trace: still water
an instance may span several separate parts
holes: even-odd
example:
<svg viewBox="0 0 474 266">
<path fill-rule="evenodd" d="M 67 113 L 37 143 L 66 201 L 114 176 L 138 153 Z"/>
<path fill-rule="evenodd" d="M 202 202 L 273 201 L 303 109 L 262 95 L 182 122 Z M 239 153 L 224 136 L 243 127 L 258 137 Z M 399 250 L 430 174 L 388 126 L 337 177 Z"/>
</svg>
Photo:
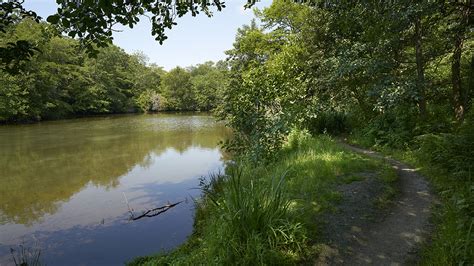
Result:
<svg viewBox="0 0 474 266">
<path fill-rule="evenodd" d="M 199 115 L 158 114 L 154 115 L 133 115 L 102 117 L 46 122 L 30 125 L 0 126 L 0 265 L 9 265 L 13 263 L 10 247 L 18 251 L 21 244 L 33 253 L 41 249 L 40 261 L 48 265 L 119 265 L 136 257 L 174 248 L 185 240 L 192 233 L 193 217 L 193 198 L 199 197 L 199 178 L 213 172 L 221 171 L 224 166 L 224 157 L 217 144 L 226 138 L 228 131 L 211 116 Z M 136 214 L 140 214 L 145 210 L 180 201 L 184 202 L 158 216 L 130 222 L 125 196 Z"/>
</svg>

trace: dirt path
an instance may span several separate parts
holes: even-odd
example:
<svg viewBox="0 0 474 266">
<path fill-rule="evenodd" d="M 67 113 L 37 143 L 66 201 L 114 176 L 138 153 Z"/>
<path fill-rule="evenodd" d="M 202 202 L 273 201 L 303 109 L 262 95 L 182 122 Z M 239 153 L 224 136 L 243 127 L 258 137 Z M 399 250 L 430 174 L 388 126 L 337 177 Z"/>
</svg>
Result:
<svg viewBox="0 0 474 266">
<path fill-rule="evenodd" d="M 372 219 L 363 220 L 357 217 L 351 217 L 355 222 L 345 227 L 351 229 L 344 232 L 333 232 L 333 241 L 329 245 L 323 258 L 317 264 L 322 265 L 326 264 L 363 265 L 371 264 L 376 265 L 404 265 L 416 262 L 417 254 L 420 245 L 427 237 L 431 227 L 429 220 L 434 199 L 426 180 L 412 168 L 395 160 L 385 157 L 378 153 L 341 143 L 342 146 L 353 151 L 375 158 L 385 159 L 396 171 L 399 177 L 399 193 L 394 202 L 387 210 Z M 364 187 L 363 182 L 358 185 L 354 186 L 353 195 L 348 198 L 349 201 L 358 201 L 357 197 L 365 196 L 364 188 L 359 194 L 356 187 Z M 344 215 L 349 216 L 353 215 L 354 208 L 345 208 L 350 210 Z M 355 216 L 363 216 L 363 213 L 359 213 Z"/>
</svg>

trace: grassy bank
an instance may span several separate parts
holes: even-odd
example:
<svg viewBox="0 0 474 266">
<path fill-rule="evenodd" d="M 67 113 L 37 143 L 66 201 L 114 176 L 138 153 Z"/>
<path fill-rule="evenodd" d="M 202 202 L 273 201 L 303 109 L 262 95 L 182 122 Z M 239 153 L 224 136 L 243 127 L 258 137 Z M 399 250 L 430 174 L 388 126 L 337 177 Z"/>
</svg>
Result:
<svg viewBox="0 0 474 266">
<path fill-rule="evenodd" d="M 338 185 L 350 183 L 361 179 L 358 173 L 369 172 L 379 172 L 377 176 L 387 184 L 387 196 L 392 192 L 388 184 L 394 180 L 394 172 L 381 162 L 352 153 L 339 147 L 335 141 L 328 136 L 311 137 L 305 134 L 300 133 L 291 135 L 284 149 L 278 155 L 276 161 L 266 166 L 254 166 L 249 163 L 243 162 L 228 167 L 225 174 L 213 176 L 207 182 L 203 182 L 203 197 L 197 204 L 194 233 L 185 244 L 170 253 L 138 258 L 129 265 L 154 265 L 171 264 L 175 265 L 204 264 L 240 264 L 244 265 L 267 264 L 289 265 L 308 262 L 317 257 L 319 247 L 322 222 L 319 218 L 323 213 L 333 210 L 341 198 L 336 189 Z M 384 203 L 388 198 L 379 198 L 380 202 Z"/>
<path fill-rule="evenodd" d="M 430 180 L 439 200 L 439 204 L 435 207 L 433 220 L 435 228 L 431 241 L 422 249 L 421 265 L 472 265 L 474 261 L 474 181 L 472 172 L 474 163 L 474 126 L 467 124 L 455 134 L 429 134 L 418 137 L 407 149 L 395 149 L 388 146 L 380 146 L 374 145 L 374 140 L 362 135 L 355 135 L 350 138 L 352 143 L 378 150 L 384 153 L 414 166 L 425 176 Z"/>
</svg>

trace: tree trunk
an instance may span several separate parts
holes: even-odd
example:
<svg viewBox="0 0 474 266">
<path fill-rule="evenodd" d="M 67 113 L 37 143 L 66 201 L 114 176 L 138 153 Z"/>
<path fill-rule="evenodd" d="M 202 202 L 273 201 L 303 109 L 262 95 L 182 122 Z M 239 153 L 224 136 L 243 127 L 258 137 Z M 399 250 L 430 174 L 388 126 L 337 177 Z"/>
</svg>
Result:
<svg viewBox="0 0 474 266">
<path fill-rule="evenodd" d="M 469 111 L 472 106 L 472 96 L 474 92 L 474 53 L 471 58 L 471 60 L 469 72 L 469 76 L 468 87 L 465 93 L 464 102 L 465 100 L 466 106 L 466 113 Z"/>
<path fill-rule="evenodd" d="M 457 35 L 455 41 L 455 45 L 453 54 L 452 65 L 452 84 L 453 102 L 455 114 L 456 121 L 462 121 L 464 117 L 465 107 L 462 96 L 463 94 L 462 90 L 461 77 L 461 72 L 460 74 L 461 67 L 461 63 L 460 65 L 462 51 L 463 41 L 462 36 Z"/>
<path fill-rule="evenodd" d="M 421 17 L 417 16 L 415 19 L 415 38 L 416 58 L 417 78 L 417 82 L 416 84 L 418 93 L 418 97 L 419 97 L 417 101 L 419 109 L 420 115 L 424 119 L 426 116 L 426 100 L 425 87 L 424 62 L 422 44 L 422 32 Z"/>
<path fill-rule="evenodd" d="M 461 73 L 461 62 L 462 50 L 464 41 L 465 33 L 468 22 L 470 11 L 470 7 L 464 7 L 461 11 L 461 19 L 460 23 L 459 28 L 456 33 L 454 40 L 454 48 L 452 60 L 452 65 L 451 69 L 452 73 L 452 82 L 453 104 L 456 119 L 459 123 L 463 121 L 466 109 L 466 92 L 462 86 Z"/>
</svg>

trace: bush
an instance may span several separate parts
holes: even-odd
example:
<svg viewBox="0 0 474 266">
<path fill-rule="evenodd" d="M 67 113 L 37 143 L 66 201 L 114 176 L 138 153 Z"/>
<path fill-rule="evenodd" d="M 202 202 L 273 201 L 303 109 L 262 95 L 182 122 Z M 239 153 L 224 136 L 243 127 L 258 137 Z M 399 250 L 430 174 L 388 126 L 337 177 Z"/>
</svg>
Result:
<svg viewBox="0 0 474 266">
<path fill-rule="evenodd" d="M 168 108 L 166 99 L 162 95 L 155 91 L 151 90 L 144 90 L 135 100 L 135 104 L 144 112 L 155 112 L 165 110 Z"/>
<path fill-rule="evenodd" d="M 308 130 L 304 129 L 305 130 L 296 129 L 294 129 L 289 132 L 287 139 L 287 142 L 285 146 L 291 149 L 296 149 L 300 147 L 302 147 L 300 146 L 311 138 L 311 135 Z"/>
<path fill-rule="evenodd" d="M 468 265 L 474 263 L 474 182 L 473 178 L 474 154 L 474 124 L 471 115 L 455 134 L 426 134 L 417 138 L 418 149 L 417 154 L 420 159 L 426 166 L 431 168 L 434 183 L 438 190 L 440 196 L 445 203 L 439 214 L 439 225 L 432 248 L 427 252 L 428 264 L 432 262 L 451 264 Z"/>
<path fill-rule="evenodd" d="M 324 112 L 320 113 L 315 117 L 309 119 L 308 124 L 308 129 L 311 133 L 316 134 L 326 133 L 334 135 L 338 135 L 344 133 L 348 133 L 351 129 L 348 118 L 346 113 L 334 111 L 335 112 Z"/>
<path fill-rule="evenodd" d="M 371 146 L 386 146 L 394 148 L 406 148 L 411 144 L 414 137 L 422 133 L 421 128 L 418 123 L 418 116 L 415 109 L 407 107 L 406 109 L 400 108 L 382 113 L 377 116 L 370 121 L 364 123 L 360 123 L 360 127 L 356 133 L 358 137 L 366 140 L 366 145 Z"/>
<path fill-rule="evenodd" d="M 228 140 L 223 146 L 228 152 L 232 152 L 238 160 L 245 160 L 255 165 L 260 164 L 265 164 L 275 160 L 284 143 L 285 138 L 288 132 L 287 127 L 287 121 L 279 116 L 257 114 L 255 113 L 248 113 L 244 116 L 232 118 L 233 122 L 228 124 L 230 126 L 235 126 L 241 130 L 234 130 L 232 139 Z"/>
<path fill-rule="evenodd" d="M 420 148 L 420 157 L 424 160 L 441 167 L 452 173 L 452 176 L 463 179 L 468 180 L 472 179 L 472 173 L 474 165 L 474 124 L 471 117 L 469 117 L 456 134 L 428 134 L 422 135 L 417 138 L 417 142 Z"/>
</svg>

